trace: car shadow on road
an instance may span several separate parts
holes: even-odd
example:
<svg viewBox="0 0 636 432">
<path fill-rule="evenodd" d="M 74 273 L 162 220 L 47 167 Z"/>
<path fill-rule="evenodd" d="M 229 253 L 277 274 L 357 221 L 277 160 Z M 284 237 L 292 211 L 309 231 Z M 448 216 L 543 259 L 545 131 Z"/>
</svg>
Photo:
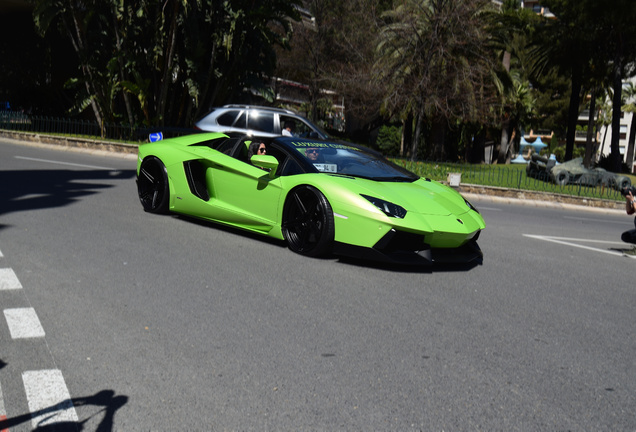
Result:
<svg viewBox="0 0 636 432">
<path fill-rule="evenodd" d="M 309 260 L 333 260 L 343 264 L 357 267 L 379 269 L 399 273 L 420 273 L 424 274 L 436 272 L 455 272 L 468 271 L 482 264 L 483 260 L 480 258 L 471 262 L 461 263 L 434 263 L 430 265 L 414 265 L 390 263 L 345 256 L 330 255 L 323 257 L 305 257 Z M 173 215 L 178 219 L 212 229 L 220 230 L 229 233 L 242 236 L 275 246 L 283 249 L 287 249 L 287 245 L 284 240 L 280 240 L 229 226 L 184 215 Z"/>
<path fill-rule="evenodd" d="M 15 212 L 60 207 L 71 204 L 83 197 L 97 193 L 101 190 L 107 189 L 114 186 L 103 181 L 132 179 L 135 175 L 135 170 L 30 170 L 26 171 L 0 171 L 0 182 L 3 186 L 0 190 L 0 215 Z"/>
<path fill-rule="evenodd" d="M 433 263 L 429 265 L 415 265 L 378 262 L 347 257 L 339 257 L 338 259 L 341 263 L 358 267 L 377 269 L 390 272 L 401 273 L 409 273 L 426 274 L 450 272 L 460 272 L 469 271 L 482 264 L 482 260 L 476 260 L 472 262 L 462 263 Z"/>
<path fill-rule="evenodd" d="M 0 431 L 9 430 L 10 428 L 31 422 L 32 418 L 42 418 L 41 423 L 32 432 L 49 432 L 53 431 L 62 432 L 79 432 L 84 430 L 84 425 L 93 417 L 97 415 L 102 415 L 100 423 L 94 430 L 97 432 L 109 432 L 113 430 L 115 413 L 128 402 L 128 397 L 124 395 L 115 395 L 114 390 L 103 390 L 91 396 L 67 399 L 57 404 L 37 411 L 0 420 Z M 72 407 L 86 406 L 89 405 L 102 408 L 82 421 L 63 421 L 57 422 L 53 419 L 56 414 Z"/>
</svg>

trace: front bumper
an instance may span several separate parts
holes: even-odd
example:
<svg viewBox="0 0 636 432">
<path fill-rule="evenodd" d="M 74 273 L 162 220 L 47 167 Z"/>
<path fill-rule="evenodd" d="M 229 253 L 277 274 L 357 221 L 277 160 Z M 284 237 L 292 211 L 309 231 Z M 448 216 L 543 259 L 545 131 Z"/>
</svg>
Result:
<svg viewBox="0 0 636 432">
<path fill-rule="evenodd" d="M 469 263 L 481 263 L 483 254 L 477 243 L 480 231 L 476 232 L 472 239 L 459 247 L 451 248 L 433 248 L 425 242 L 425 236 L 392 229 L 371 248 L 367 248 L 338 242 L 334 245 L 334 254 L 369 260 L 396 264 L 413 265 L 452 264 Z"/>
</svg>

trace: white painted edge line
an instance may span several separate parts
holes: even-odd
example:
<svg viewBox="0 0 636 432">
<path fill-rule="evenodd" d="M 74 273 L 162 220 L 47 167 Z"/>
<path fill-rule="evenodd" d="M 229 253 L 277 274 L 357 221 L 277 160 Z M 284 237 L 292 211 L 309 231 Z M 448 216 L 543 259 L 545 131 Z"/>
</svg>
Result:
<svg viewBox="0 0 636 432">
<path fill-rule="evenodd" d="M 14 308 L 12 309 L 5 309 L 4 312 L 5 317 L 12 339 L 36 338 L 45 336 L 44 330 L 34 309 L 32 308 Z"/>
<path fill-rule="evenodd" d="M 115 171 L 114 168 L 98 166 L 89 165 L 72 163 L 68 162 L 58 161 L 43 159 L 34 158 L 18 156 L 15 156 L 16 159 L 19 159 L 32 161 L 48 163 L 62 165 L 66 165 L 85 168 L 90 168 Z"/>
<path fill-rule="evenodd" d="M 545 241 L 561 244 L 583 249 L 599 252 L 612 255 L 636 259 L 636 256 L 628 255 L 621 252 L 592 247 L 579 244 L 574 242 L 580 242 L 597 243 L 606 244 L 625 245 L 625 242 L 607 241 L 586 239 L 558 237 L 539 235 L 523 234 L 524 237 L 532 238 Z"/>
<path fill-rule="evenodd" d="M 10 268 L 0 268 L 0 290 L 22 289 L 22 287 L 14 271 Z"/>
<path fill-rule="evenodd" d="M 49 425 L 65 422 L 78 422 L 79 420 L 63 377 L 60 370 L 54 369 L 51 370 L 26 371 L 22 373 L 22 377 L 27 398 L 29 410 L 32 416 L 32 425 L 34 429 Z"/>
</svg>

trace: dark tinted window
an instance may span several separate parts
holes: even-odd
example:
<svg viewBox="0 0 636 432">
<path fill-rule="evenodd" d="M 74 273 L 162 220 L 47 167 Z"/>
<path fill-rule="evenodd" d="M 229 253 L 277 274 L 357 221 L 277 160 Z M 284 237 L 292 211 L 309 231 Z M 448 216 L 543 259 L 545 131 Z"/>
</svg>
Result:
<svg viewBox="0 0 636 432">
<path fill-rule="evenodd" d="M 274 132 L 274 113 L 254 112 L 255 111 L 251 112 L 250 111 L 248 129 L 252 129 L 264 132 L 270 133 Z"/>
<path fill-rule="evenodd" d="M 236 118 L 240 111 L 229 111 L 219 116 L 217 119 L 218 124 L 225 126 L 232 126 Z"/>
<path fill-rule="evenodd" d="M 240 114 L 234 125 L 234 127 L 246 129 L 246 112 L 242 111 Z"/>
<path fill-rule="evenodd" d="M 230 155 L 232 151 L 236 144 L 239 140 L 238 138 L 230 138 L 220 144 L 216 149 L 217 150 L 225 154 Z"/>
</svg>

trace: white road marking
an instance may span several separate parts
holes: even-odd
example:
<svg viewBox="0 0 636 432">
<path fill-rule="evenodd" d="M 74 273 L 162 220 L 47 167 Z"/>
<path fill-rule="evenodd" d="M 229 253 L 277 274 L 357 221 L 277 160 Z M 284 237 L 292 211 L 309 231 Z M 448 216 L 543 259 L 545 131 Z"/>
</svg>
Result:
<svg viewBox="0 0 636 432">
<path fill-rule="evenodd" d="M 10 268 L 0 268 L 0 290 L 22 289 L 22 287 L 14 271 Z"/>
<path fill-rule="evenodd" d="M 15 156 L 15 158 L 25 160 L 55 164 L 62 165 L 66 165 L 78 167 L 98 169 L 107 170 L 115 170 L 114 168 L 97 166 L 80 164 L 73 163 L 67 162 L 42 159 L 26 157 L 19 156 Z"/>
<path fill-rule="evenodd" d="M 579 244 L 578 243 L 584 242 L 593 243 L 597 243 L 609 245 L 620 245 L 625 246 L 625 242 L 609 241 L 575 238 L 571 238 L 548 236 L 541 235 L 523 234 L 524 237 L 533 238 L 540 240 L 561 244 L 583 249 L 599 252 L 622 257 L 625 256 L 636 259 L 636 256 L 631 255 L 627 255 L 622 252 L 592 247 Z"/>
<path fill-rule="evenodd" d="M 33 338 L 46 336 L 44 330 L 34 309 L 32 308 L 15 308 L 11 309 L 5 309 L 4 313 L 11 336 L 14 339 Z"/>
<path fill-rule="evenodd" d="M 78 422 L 79 420 L 63 377 L 60 370 L 39 370 L 37 371 L 27 371 L 22 373 L 23 380 L 29 407 L 32 417 L 32 427 L 35 429 L 48 425 L 52 425 L 63 422 Z"/>
</svg>

